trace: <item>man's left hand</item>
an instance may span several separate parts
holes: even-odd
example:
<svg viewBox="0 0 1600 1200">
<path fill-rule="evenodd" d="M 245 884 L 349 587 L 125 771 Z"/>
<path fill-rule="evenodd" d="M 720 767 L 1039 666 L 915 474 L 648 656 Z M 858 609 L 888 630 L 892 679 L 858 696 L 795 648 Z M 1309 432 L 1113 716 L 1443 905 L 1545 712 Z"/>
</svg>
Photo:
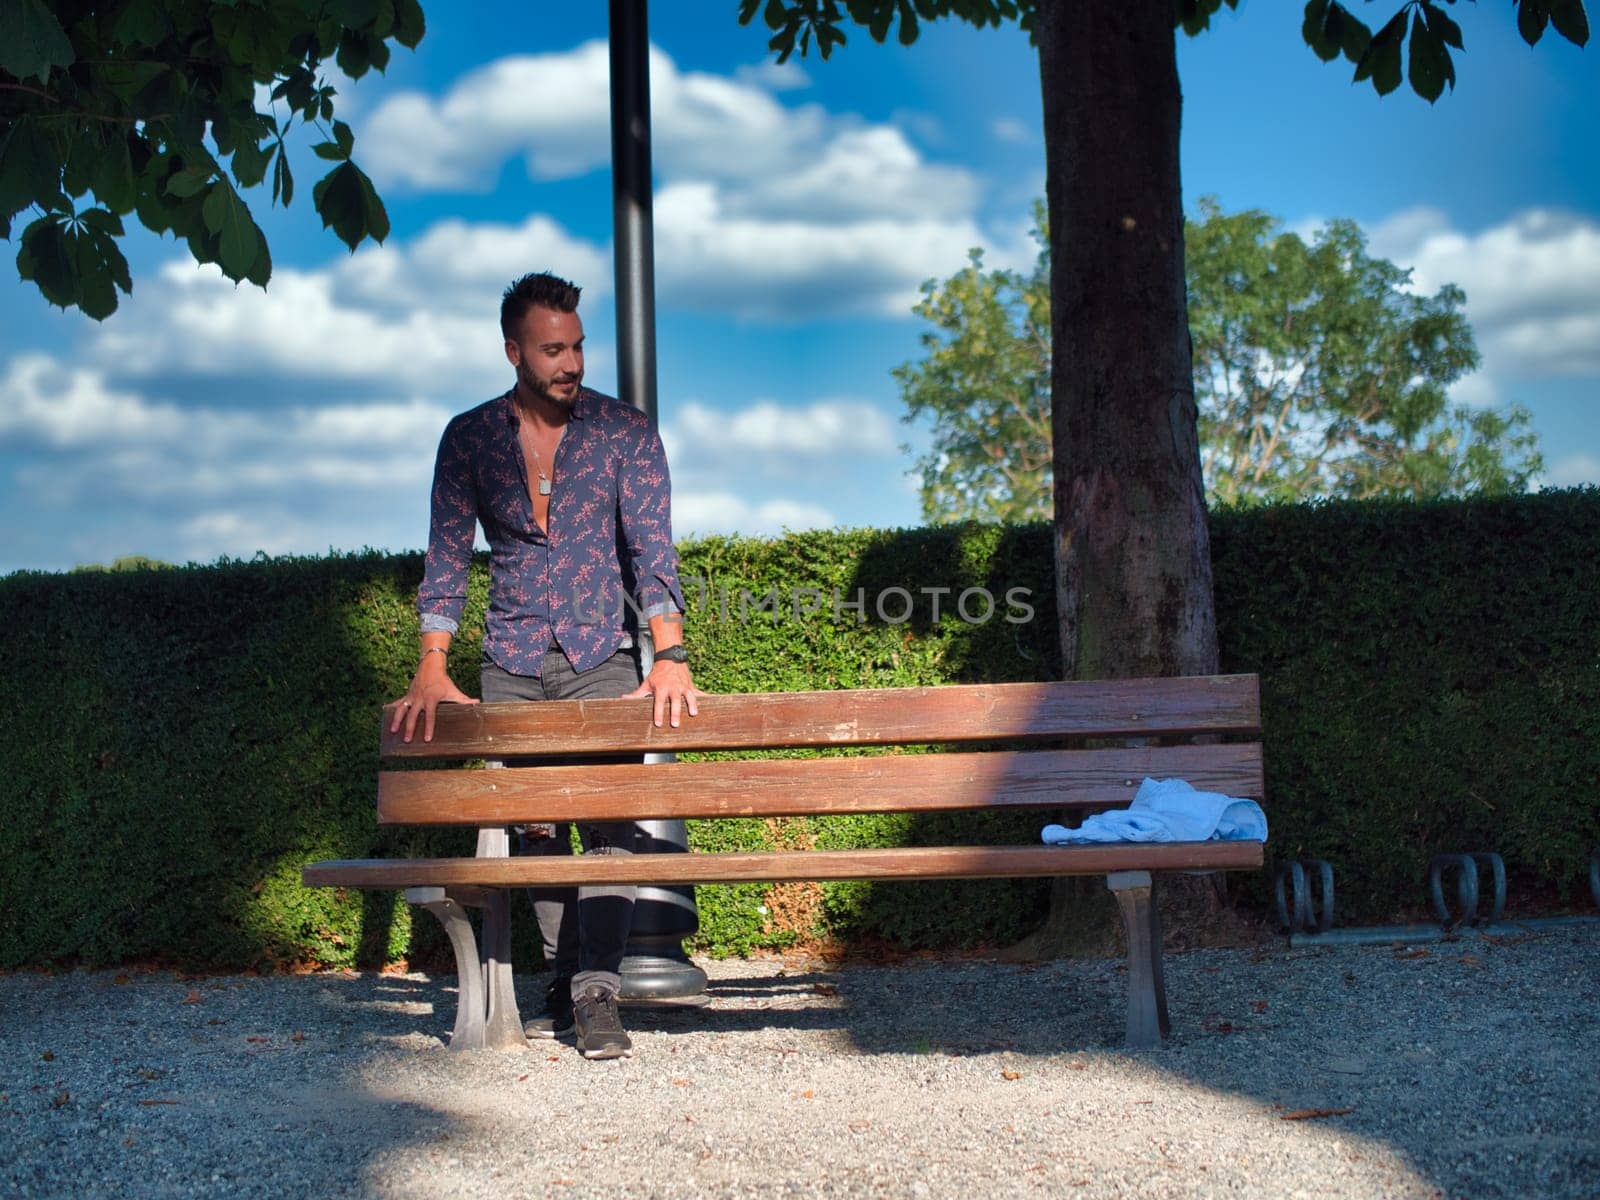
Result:
<svg viewBox="0 0 1600 1200">
<path fill-rule="evenodd" d="M 659 728 L 670 715 L 670 725 L 675 728 L 680 726 L 682 713 L 685 708 L 690 716 L 698 716 L 697 700 L 703 694 L 694 687 L 689 666 L 657 659 L 648 675 L 637 689 L 622 698 L 641 698 L 648 695 L 654 697 L 653 724 Z"/>
</svg>

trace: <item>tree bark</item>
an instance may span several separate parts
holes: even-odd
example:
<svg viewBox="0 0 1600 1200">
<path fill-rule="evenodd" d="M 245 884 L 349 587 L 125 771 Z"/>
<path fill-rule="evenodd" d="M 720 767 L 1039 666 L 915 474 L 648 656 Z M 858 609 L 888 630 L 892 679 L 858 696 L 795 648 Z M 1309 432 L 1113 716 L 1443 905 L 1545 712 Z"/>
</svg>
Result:
<svg viewBox="0 0 1600 1200">
<path fill-rule="evenodd" d="M 1053 342 L 1052 387 L 1056 579 L 1065 679 L 1215 674 L 1217 651 L 1207 519 L 1199 451 L 1187 314 L 1179 148 L 1181 105 L 1171 0 L 1040 0 L 1034 25 L 1040 58 L 1046 148 Z M 1045 925 L 1019 951 L 1046 958 L 1085 942 L 1084 888 L 1058 881 Z"/>
</svg>

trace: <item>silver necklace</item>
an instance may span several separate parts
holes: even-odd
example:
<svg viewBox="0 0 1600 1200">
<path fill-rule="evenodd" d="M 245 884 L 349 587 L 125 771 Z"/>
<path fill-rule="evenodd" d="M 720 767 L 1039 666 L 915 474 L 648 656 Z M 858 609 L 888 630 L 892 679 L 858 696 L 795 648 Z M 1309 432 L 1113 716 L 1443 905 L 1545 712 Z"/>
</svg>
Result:
<svg viewBox="0 0 1600 1200">
<path fill-rule="evenodd" d="M 529 448 L 533 456 L 535 468 L 538 478 L 538 494 L 542 496 L 550 496 L 552 489 L 552 482 L 550 477 L 545 473 L 537 450 L 533 443 L 530 434 Z"/>
</svg>

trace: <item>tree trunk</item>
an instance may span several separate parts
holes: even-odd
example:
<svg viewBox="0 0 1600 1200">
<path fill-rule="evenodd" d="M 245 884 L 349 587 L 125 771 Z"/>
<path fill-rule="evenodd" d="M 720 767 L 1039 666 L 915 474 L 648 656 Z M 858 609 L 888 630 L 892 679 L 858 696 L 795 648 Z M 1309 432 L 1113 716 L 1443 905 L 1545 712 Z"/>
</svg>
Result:
<svg viewBox="0 0 1600 1200">
<path fill-rule="evenodd" d="M 1083 679 L 1216 673 L 1217 653 L 1209 546 L 1187 319 L 1179 148 L 1181 109 L 1172 0 L 1040 0 L 1034 27 L 1040 55 L 1047 168 L 1053 346 L 1052 399 L 1057 595 L 1065 678 Z M 1050 917 L 1026 947 L 1035 956 L 1052 956 L 1085 941 L 1084 888 L 1060 880 L 1052 893 Z"/>
</svg>

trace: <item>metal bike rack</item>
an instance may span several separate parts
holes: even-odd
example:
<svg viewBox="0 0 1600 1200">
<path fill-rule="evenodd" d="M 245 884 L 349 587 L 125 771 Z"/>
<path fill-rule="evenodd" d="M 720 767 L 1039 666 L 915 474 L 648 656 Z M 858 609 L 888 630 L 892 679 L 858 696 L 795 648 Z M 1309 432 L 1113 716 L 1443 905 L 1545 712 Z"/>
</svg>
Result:
<svg viewBox="0 0 1600 1200">
<path fill-rule="evenodd" d="M 1330 863 L 1320 859 L 1289 860 L 1279 866 L 1274 879 L 1274 896 L 1277 916 L 1280 926 L 1290 933 L 1316 934 L 1329 932 L 1333 926 L 1335 897 L 1333 871 Z M 1318 885 L 1315 899 L 1309 881 L 1314 877 Z"/>
<path fill-rule="evenodd" d="M 1496 924 L 1503 914 L 1506 900 L 1505 868 L 1502 856 L 1492 852 L 1438 854 L 1430 865 L 1428 886 L 1430 903 L 1436 917 L 1447 931 L 1462 925 L 1475 926 Z M 1489 914 L 1481 918 L 1477 912 L 1480 899 L 1480 865 L 1489 869 L 1492 896 Z M 1451 870 L 1457 871 L 1455 892 L 1459 911 L 1453 911 L 1445 896 L 1444 877 Z"/>
</svg>

